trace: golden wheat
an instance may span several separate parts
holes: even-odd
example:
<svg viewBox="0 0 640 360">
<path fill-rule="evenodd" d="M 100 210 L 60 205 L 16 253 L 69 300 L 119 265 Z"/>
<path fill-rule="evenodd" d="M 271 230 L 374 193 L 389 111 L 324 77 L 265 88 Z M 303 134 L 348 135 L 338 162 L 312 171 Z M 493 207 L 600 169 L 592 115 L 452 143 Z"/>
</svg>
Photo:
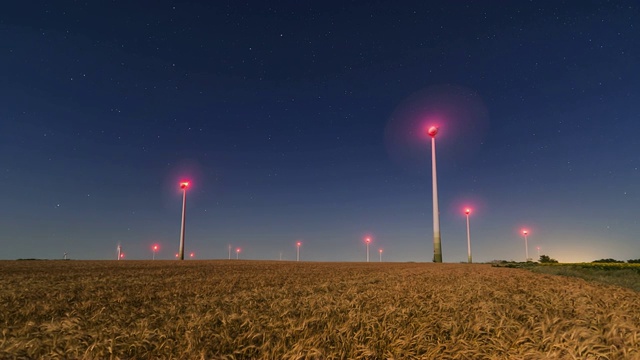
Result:
<svg viewBox="0 0 640 360">
<path fill-rule="evenodd" d="M 0 358 L 31 359 L 505 359 L 640 359 L 640 294 L 631 290 L 574 279 L 532 273 L 525 270 L 463 264 L 339 263 L 313 263 L 234 261 L 94 261 L 0 261 L 0 320 L 2 327 Z"/>
</svg>

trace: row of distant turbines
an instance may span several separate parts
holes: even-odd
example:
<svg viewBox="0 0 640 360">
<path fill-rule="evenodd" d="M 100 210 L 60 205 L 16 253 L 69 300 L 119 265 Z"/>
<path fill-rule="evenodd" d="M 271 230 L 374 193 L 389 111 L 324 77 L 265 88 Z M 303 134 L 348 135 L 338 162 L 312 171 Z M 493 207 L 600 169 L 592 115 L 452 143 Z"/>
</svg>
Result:
<svg viewBox="0 0 640 360">
<path fill-rule="evenodd" d="M 186 192 L 189 187 L 190 183 L 189 181 L 183 181 L 179 183 L 180 188 L 183 192 L 181 227 L 179 253 L 175 256 L 180 260 L 184 260 L 185 233 L 186 229 Z M 366 246 L 366 261 L 370 263 L 369 249 L 369 245 L 372 239 L 368 236 L 365 240 Z M 296 261 L 300 261 L 300 249 L 302 244 L 299 240 L 296 244 Z M 153 245 L 153 258 L 155 261 L 155 254 L 158 249 L 158 245 Z M 122 259 L 121 247 L 118 245 L 118 259 Z M 379 249 L 379 261 L 382 262 L 383 249 Z M 239 259 L 239 255 L 241 251 L 241 248 L 236 248 L 236 259 Z M 231 259 L 231 244 L 228 247 L 228 259 Z M 195 255 L 191 252 L 191 258 Z M 280 260 L 282 255 L 280 253 Z"/>
<path fill-rule="evenodd" d="M 367 237 L 365 240 L 366 248 L 366 261 L 370 262 L 369 246 L 371 242 L 371 238 Z M 124 259 L 125 256 L 121 245 L 117 245 L 117 259 L 119 260 Z M 302 245 L 301 240 L 296 243 L 296 261 L 300 262 L 300 249 Z M 159 244 L 155 244 L 151 247 L 152 251 L 152 260 L 155 260 L 157 251 L 158 252 L 160 248 Z M 231 260 L 232 256 L 232 246 L 228 244 L 228 259 Z M 239 255 L 241 252 L 241 248 L 236 248 L 235 251 L 236 257 L 234 258 L 239 259 Z M 382 262 L 383 249 L 378 249 L 379 257 L 379 261 Z M 190 254 L 190 258 L 194 259 L 195 255 L 192 251 Z M 179 258 L 180 253 L 176 253 L 176 258 Z M 282 251 L 280 254 L 280 260 L 282 260 Z M 65 253 L 65 258 L 66 260 L 67 253 Z"/>
<path fill-rule="evenodd" d="M 438 201 L 436 161 L 436 149 L 435 140 L 438 130 L 438 126 L 431 126 L 427 129 L 427 133 L 431 138 L 432 174 L 433 221 L 433 244 L 434 248 L 433 257 L 433 262 L 442 263 L 442 253 Z M 179 251 L 175 256 L 180 260 L 184 260 L 185 235 L 186 227 L 186 193 L 190 185 L 190 181 L 180 181 L 179 186 L 183 193 L 181 224 Z M 465 208 L 464 213 L 466 217 L 467 237 L 468 263 L 472 263 L 470 224 L 469 218 L 472 211 L 470 208 Z M 526 261 L 530 261 L 528 250 L 528 239 L 529 231 L 523 228 L 522 232 L 525 242 L 525 257 Z M 369 247 L 372 238 L 368 237 L 365 239 L 366 247 L 366 261 L 370 262 Z M 296 242 L 296 261 L 300 261 L 300 252 L 301 242 Z M 120 244 L 118 246 L 118 260 L 124 258 Z M 158 245 L 154 245 L 153 250 L 153 260 L 158 249 Z M 241 248 L 236 248 L 236 259 L 239 259 Z M 231 259 L 231 245 L 228 246 L 228 258 Z M 382 256 L 383 250 L 379 248 L 379 260 L 382 261 Z M 195 254 L 191 253 L 189 257 L 193 258 Z M 538 254 L 541 249 L 538 247 Z"/>
</svg>

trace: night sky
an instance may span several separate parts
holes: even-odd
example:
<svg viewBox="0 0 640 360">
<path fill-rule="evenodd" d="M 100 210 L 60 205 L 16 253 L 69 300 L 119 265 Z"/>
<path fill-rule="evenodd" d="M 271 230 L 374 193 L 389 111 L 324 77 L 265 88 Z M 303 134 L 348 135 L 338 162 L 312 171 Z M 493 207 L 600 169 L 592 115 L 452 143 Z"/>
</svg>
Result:
<svg viewBox="0 0 640 360">
<path fill-rule="evenodd" d="M 371 259 L 377 261 L 380 247 L 385 261 L 433 261 L 433 244 L 430 141 L 423 130 L 430 123 L 441 126 L 436 141 L 443 255 L 444 262 L 467 261 L 465 206 L 472 207 L 471 238 L 474 261 L 525 260 L 523 228 L 529 229 L 529 256 L 537 260 L 537 250 L 563 262 L 640 258 L 639 234 L 640 168 L 640 6 L 637 1 L 408 1 L 397 7 L 388 2 L 320 1 L 246 2 L 232 1 L 20 1 L 2 5 L 0 25 L 0 259 L 33 258 L 61 259 L 66 251 L 71 259 L 116 259 L 116 244 L 121 244 L 127 259 L 152 259 L 151 245 L 159 243 L 158 259 L 174 259 L 179 243 L 182 196 L 177 182 L 187 178 L 193 183 L 187 194 L 186 254 L 194 252 L 196 259 L 226 259 L 228 244 L 242 249 L 240 259 L 296 259 L 295 241 L 302 241 L 301 259 L 313 261 L 365 261 L 364 236 L 372 236 Z"/>
</svg>

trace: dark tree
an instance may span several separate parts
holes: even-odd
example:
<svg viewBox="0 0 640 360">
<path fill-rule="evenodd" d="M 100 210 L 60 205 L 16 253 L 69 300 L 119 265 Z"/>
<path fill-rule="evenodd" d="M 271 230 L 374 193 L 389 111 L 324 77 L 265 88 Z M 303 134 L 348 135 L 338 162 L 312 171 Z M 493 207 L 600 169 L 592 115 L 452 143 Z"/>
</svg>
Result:
<svg viewBox="0 0 640 360">
<path fill-rule="evenodd" d="M 551 258 L 547 255 L 540 255 L 539 262 L 542 263 L 557 263 L 559 262 L 555 259 Z"/>
<path fill-rule="evenodd" d="M 606 258 L 608 259 L 601 259 L 592 261 L 592 263 L 624 263 L 624 261 L 617 260 L 610 258 Z"/>
<path fill-rule="evenodd" d="M 628 260 L 627 263 L 640 263 L 640 259 L 630 259 L 632 260 Z"/>
</svg>

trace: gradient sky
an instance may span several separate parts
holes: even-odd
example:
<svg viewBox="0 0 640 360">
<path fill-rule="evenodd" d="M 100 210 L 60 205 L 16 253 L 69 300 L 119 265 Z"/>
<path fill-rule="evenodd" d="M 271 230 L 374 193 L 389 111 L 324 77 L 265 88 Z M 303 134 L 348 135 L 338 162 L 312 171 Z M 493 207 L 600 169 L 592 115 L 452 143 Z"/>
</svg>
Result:
<svg viewBox="0 0 640 360">
<path fill-rule="evenodd" d="M 474 261 L 524 260 L 525 250 L 520 228 L 529 228 L 529 257 L 537 258 L 536 249 L 563 262 L 640 258 L 638 211 L 640 175 L 640 69 L 640 7 L 637 1 L 579 1 L 408 1 L 397 7 L 388 2 L 306 1 L 265 2 L 209 1 L 88 1 L 21 1 L 3 5 L 0 23 L 0 259 L 47 258 L 114 259 L 118 242 L 129 259 L 150 259 L 154 242 L 162 247 L 156 258 L 173 259 L 179 244 L 181 196 L 177 181 L 187 177 L 193 184 L 187 195 L 186 251 L 201 259 L 227 258 L 227 244 L 241 248 L 244 259 L 295 259 L 295 241 L 302 241 L 301 259 L 317 261 L 364 261 L 364 236 L 372 235 L 371 258 L 377 260 L 380 247 L 387 261 L 431 261 L 433 252 L 430 142 L 418 140 L 425 122 L 440 124 L 437 147 L 443 258 L 445 262 L 467 261 L 465 205 L 472 206 L 471 233 Z"/>
</svg>

